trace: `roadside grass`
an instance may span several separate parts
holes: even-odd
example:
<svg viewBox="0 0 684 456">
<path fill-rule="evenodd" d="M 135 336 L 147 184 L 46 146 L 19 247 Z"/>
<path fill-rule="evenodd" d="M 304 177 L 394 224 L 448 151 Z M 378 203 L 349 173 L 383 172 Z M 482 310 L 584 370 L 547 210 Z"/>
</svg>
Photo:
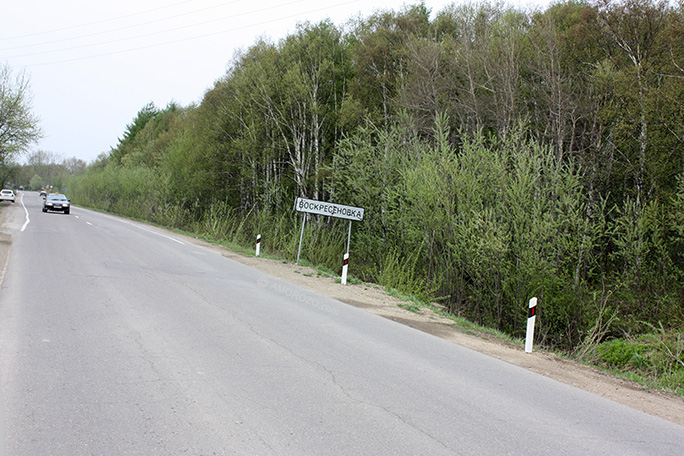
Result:
<svg viewBox="0 0 684 456">
<path fill-rule="evenodd" d="M 645 389 L 656 389 L 666 391 L 684 398 L 684 328 L 667 332 L 661 327 L 650 326 L 650 331 L 637 337 L 627 337 L 611 339 L 598 344 L 593 351 L 589 360 L 592 364 L 616 376 L 639 384 Z"/>
</svg>

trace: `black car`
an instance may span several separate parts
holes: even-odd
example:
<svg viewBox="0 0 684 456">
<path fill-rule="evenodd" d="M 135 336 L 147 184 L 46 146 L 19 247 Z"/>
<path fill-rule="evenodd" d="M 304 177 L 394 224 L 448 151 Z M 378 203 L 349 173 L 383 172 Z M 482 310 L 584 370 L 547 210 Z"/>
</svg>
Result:
<svg viewBox="0 0 684 456">
<path fill-rule="evenodd" d="M 66 214 L 70 214 L 70 203 L 68 199 L 62 194 L 54 194 L 50 193 L 44 201 L 44 205 L 42 210 L 43 212 L 54 211 L 64 212 Z"/>
</svg>

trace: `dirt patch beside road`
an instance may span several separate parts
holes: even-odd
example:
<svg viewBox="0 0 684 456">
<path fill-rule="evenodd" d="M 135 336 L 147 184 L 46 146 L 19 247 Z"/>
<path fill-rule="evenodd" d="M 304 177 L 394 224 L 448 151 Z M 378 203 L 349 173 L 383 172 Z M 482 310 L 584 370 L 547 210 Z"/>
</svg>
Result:
<svg viewBox="0 0 684 456">
<path fill-rule="evenodd" d="M 17 231 L 17 225 L 16 220 L 17 214 L 21 214 L 21 205 L 18 211 L 15 203 L 4 201 L 0 203 L 0 286 L 2 282 L 12 244 L 12 232 Z M 19 200 L 19 195 L 17 195 L 17 200 Z"/>
<path fill-rule="evenodd" d="M 368 284 L 341 284 L 329 277 L 320 277 L 314 269 L 276 260 L 241 255 L 216 245 L 191 237 L 168 231 L 168 235 L 215 250 L 227 257 L 281 279 L 378 315 L 412 327 L 468 348 L 488 355 L 651 414 L 684 425 L 684 400 L 671 394 L 655 391 L 644 391 L 639 385 L 610 376 L 590 367 L 560 358 L 553 354 L 537 351 L 530 354 L 524 352 L 522 347 L 489 335 L 469 333 L 451 326 L 451 321 L 427 309 L 423 309 L 418 313 L 409 311 L 399 306 L 403 301 L 389 295 L 378 287 Z M 23 211 L 19 202 L 12 205 L 3 203 L 0 207 L 0 282 L 3 276 L 10 250 L 12 236 L 19 232 L 23 219 Z"/>
</svg>

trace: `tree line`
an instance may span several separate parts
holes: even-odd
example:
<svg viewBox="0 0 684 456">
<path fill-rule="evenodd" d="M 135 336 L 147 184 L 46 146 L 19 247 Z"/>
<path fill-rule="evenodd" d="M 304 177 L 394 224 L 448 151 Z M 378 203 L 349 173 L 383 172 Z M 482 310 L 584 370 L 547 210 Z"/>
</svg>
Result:
<svg viewBox="0 0 684 456">
<path fill-rule="evenodd" d="M 537 295 L 542 344 L 572 351 L 606 338 L 640 333 L 653 325 L 680 329 L 684 316 L 684 3 L 647 0 L 570 0 L 536 11 L 521 10 L 500 3 L 454 4 L 434 14 L 422 3 L 384 11 L 337 26 L 329 21 L 301 24 L 296 32 L 275 43 L 263 38 L 234 56 L 228 69 L 197 105 L 144 106 L 127 127 L 117 145 L 67 183 L 74 202 L 249 245 L 262 233 L 264 250 L 294 258 L 300 221 L 292 209 L 296 196 L 366 208 L 364 221 L 353 226 L 350 273 L 438 303 L 453 313 L 516 336 L 524 334 L 528 299 Z M 318 215 L 308 221 L 303 258 L 339 270 L 348 225 Z"/>
</svg>

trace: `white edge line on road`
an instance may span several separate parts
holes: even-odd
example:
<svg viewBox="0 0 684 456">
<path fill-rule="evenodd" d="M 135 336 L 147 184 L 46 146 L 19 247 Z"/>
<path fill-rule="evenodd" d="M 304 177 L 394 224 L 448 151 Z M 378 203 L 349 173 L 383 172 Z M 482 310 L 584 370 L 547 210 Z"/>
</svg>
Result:
<svg viewBox="0 0 684 456">
<path fill-rule="evenodd" d="M 123 223 L 136 227 L 140 229 L 160 236 L 178 243 L 182 245 L 185 245 L 185 243 L 179 240 L 150 229 L 141 226 L 124 220 L 119 220 Z"/>
<path fill-rule="evenodd" d="M 26 215 L 26 220 L 22 227 L 20 231 L 23 232 L 27 227 L 30 222 L 29 212 L 28 211 L 24 203 L 24 194 L 22 191 L 21 198 L 21 203 Z"/>
</svg>

